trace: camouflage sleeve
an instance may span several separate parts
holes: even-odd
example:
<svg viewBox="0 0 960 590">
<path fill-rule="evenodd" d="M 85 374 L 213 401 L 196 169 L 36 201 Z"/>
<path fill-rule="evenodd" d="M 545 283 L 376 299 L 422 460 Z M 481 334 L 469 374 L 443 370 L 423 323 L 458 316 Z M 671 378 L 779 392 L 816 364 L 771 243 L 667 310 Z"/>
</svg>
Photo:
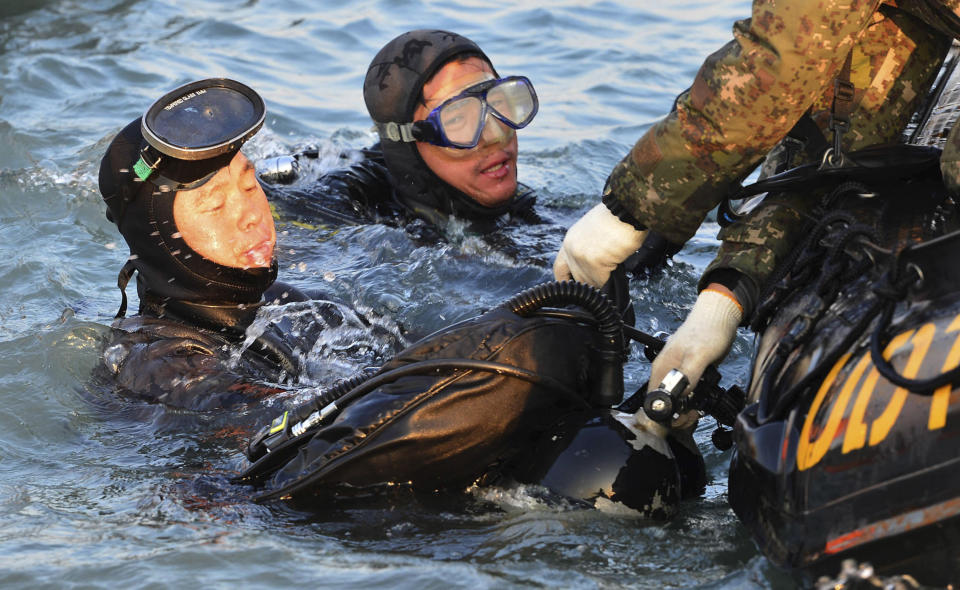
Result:
<svg viewBox="0 0 960 590">
<path fill-rule="evenodd" d="M 855 85 L 854 110 L 851 116 L 851 130 L 845 135 L 844 150 L 849 151 L 872 145 L 897 142 L 937 75 L 952 40 L 914 17 L 896 10 L 886 10 L 863 31 L 853 50 L 851 80 Z M 820 199 L 808 195 L 793 194 L 773 196 L 742 220 L 722 230 L 718 236 L 723 242 L 716 258 L 708 267 L 701 282 L 701 289 L 708 282 L 710 273 L 722 269 L 733 269 L 748 277 L 758 291 L 765 287 L 768 277 L 789 252 Z M 813 118 L 826 128 L 832 99 L 832 88 L 827 97 L 819 97 L 812 107 Z M 790 164 L 797 165 L 806 162 L 797 159 Z"/>
<path fill-rule="evenodd" d="M 880 0 L 754 0 L 751 18 L 734 25 L 734 40 L 705 60 L 690 89 L 679 96 L 674 110 L 650 128 L 611 173 L 606 189 L 635 220 L 676 243 L 684 243 L 694 234 L 708 211 L 719 202 L 732 183 L 746 175 L 786 133 L 832 82 L 861 31 L 872 22 Z"/>
<path fill-rule="evenodd" d="M 783 193 L 767 197 L 749 214 L 740 220 L 722 229 L 718 236 L 722 241 L 717 255 L 704 271 L 698 288 L 704 289 L 711 280 L 712 273 L 722 269 L 732 269 L 747 277 L 756 297 L 779 262 L 785 259 L 808 225 L 810 210 L 816 206 L 822 195 L 819 191 L 800 195 Z M 745 321 L 751 310 L 745 310 Z"/>
</svg>

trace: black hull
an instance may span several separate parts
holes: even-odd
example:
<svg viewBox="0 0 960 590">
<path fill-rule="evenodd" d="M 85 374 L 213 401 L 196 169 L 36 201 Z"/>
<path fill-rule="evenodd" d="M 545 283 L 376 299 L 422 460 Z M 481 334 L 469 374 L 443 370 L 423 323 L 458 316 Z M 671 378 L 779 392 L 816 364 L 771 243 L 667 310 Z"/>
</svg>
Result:
<svg viewBox="0 0 960 590">
<path fill-rule="evenodd" d="M 755 401 L 740 414 L 735 429 L 736 449 L 729 472 L 729 498 L 734 511 L 751 532 L 762 552 L 773 562 L 811 580 L 820 575 L 836 576 L 844 559 L 871 563 L 880 575 L 910 574 L 925 585 L 960 584 L 960 381 L 913 392 L 894 384 L 879 372 L 870 351 L 871 336 L 880 326 L 885 357 L 902 376 L 921 381 L 942 374 L 960 363 L 960 271 L 960 234 L 950 234 L 924 244 L 919 255 L 882 260 L 870 271 L 843 285 L 824 313 L 817 317 L 814 335 L 784 354 L 780 343 L 788 340 L 805 314 L 809 317 L 815 297 L 803 293 L 790 299 L 763 330 L 754 362 L 749 398 Z M 879 315 L 871 316 L 879 286 L 892 269 L 904 270 L 910 263 L 925 270 L 923 283 L 915 283 L 897 305 L 888 326 Z"/>
<path fill-rule="evenodd" d="M 938 437 L 927 437 L 926 445 L 922 440 L 895 451 L 896 459 L 926 465 L 909 474 L 878 474 L 874 466 L 887 462 L 889 449 L 844 464 L 838 457 L 824 457 L 824 466 L 798 471 L 795 459 L 764 461 L 749 451 L 736 453 L 731 464 L 729 484 L 731 504 L 740 519 L 749 527 L 762 552 L 777 565 L 815 577 L 836 575 L 844 558 L 873 564 L 881 575 L 909 574 L 926 584 L 944 585 L 960 581 L 960 466 L 958 457 L 933 464 L 923 459 L 924 451 L 943 441 Z M 795 451 L 799 434 L 794 428 L 786 433 L 776 425 L 750 426 L 751 416 L 745 413 L 738 425 L 740 449 L 756 444 L 769 444 L 769 438 L 787 434 L 789 442 L 781 447 L 788 458 Z M 842 455 L 840 449 L 832 448 L 827 455 Z M 958 450 L 955 442 L 947 441 L 949 449 Z M 952 411 L 949 419 L 960 420 Z"/>
</svg>

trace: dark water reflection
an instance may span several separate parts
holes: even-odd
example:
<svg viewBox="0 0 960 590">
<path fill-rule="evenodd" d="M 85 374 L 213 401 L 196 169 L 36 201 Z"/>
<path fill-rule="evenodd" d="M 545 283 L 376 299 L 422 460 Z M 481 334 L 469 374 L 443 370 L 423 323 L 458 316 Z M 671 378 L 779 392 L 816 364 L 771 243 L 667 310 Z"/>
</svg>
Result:
<svg viewBox="0 0 960 590">
<path fill-rule="evenodd" d="M 666 525 L 651 525 L 621 514 L 569 509 L 544 502 L 524 490 L 484 489 L 453 498 L 400 497 L 333 507 L 316 515 L 250 503 L 249 490 L 228 481 L 243 465 L 244 430 L 263 420 L 264 408 L 245 408 L 230 417 L 175 413 L 109 395 L 89 380 L 100 344 L 120 300 L 114 282 L 127 253 L 113 225 L 104 218 L 95 173 L 108 139 L 167 89 L 194 79 L 225 74 L 255 86 L 269 105 L 266 126 L 246 149 L 254 161 L 312 144 L 328 155 L 315 163 L 317 170 L 334 165 L 340 147 L 361 148 L 373 142 L 360 94 L 365 66 L 382 43 L 408 28 L 437 27 L 457 30 L 480 42 L 501 73 L 527 74 L 535 83 L 543 105 L 535 123 L 521 133 L 520 180 L 538 189 L 549 224 L 505 236 L 520 246 L 521 254 L 504 253 L 496 243 L 456 233 L 448 245 L 418 246 L 402 230 L 376 225 L 305 228 L 282 218 L 278 225 L 281 277 L 296 284 L 322 286 L 373 317 L 392 338 L 351 345 L 349 333 L 317 352 L 309 386 L 385 359 L 399 342 L 467 318 L 551 277 L 550 264 L 567 225 L 595 203 L 608 171 L 689 82 L 703 57 L 728 39 L 731 21 L 747 13 L 747 1 L 639 3 L 617 1 L 528 3 L 389 1 L 227 0 L 9 0 L 0 4 L 0 219 L 8 237 L 0 245 L 0 475 L 0 585 L 4 588 L 235 586 L 243 587 L 460 588 L 547 587 L 576 588 L 778 588 L 792 585 L 761 558 L 725 503 L 726 456 L 709 446 L 709 424 L 698 433 L 712 478 L 706 494 Z M 708 223 L 665 273 L 633 285 L 641 330 L 674 330 L 693 301 L 693 285 L 715 246 L 716 227 Z M 729 382 L 745 380 L 751 342 L 741 337 L 723 371 Z M 648 366 L 637 350 L 627 365 L 627 389 L 643 383 Z"/>
</svg>

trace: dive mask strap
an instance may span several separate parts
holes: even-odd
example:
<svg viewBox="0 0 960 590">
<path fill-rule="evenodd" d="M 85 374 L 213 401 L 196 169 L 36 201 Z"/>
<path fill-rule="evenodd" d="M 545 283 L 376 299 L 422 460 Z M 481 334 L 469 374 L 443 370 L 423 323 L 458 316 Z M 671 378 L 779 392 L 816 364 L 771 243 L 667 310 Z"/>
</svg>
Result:
<svg viewBox="0 0 960 590">
<path fill-rule="evenodd" d="M 125 317 L 128 302 L 125 290 L 133 274 L 136 270 L 132 260 L 128 260 L 121 269 L 118 275 L 117 284 L 122 294 L 122 301 L 119 309 L 114 318 L 117 319 Z"/>
<path fill-rule="evenodd" d="M 399 124 L 395 122 L 382 123 L 376 122 L 375 127 L 382 138 L 390 139 L 390 141 L 408 143 L 417 141 L 413 133 L 414 122 Z"/>
<path fill-rule="evenodd" d="M 163 192 L 191 190 L 207 183 L 220 169 L 215 168 L 196 180 L 188 182 L 183 182 L 169 178 L 159 171 L 163 158 L 163 154 L 155 153 L 154 149 L 148 144 L 142 148 L 138 159 L 133 166 L 133 171 L 142 182 L 151 182 Z M 148 159 L 152 159 L 152 163 L 149 163 Z"/>
</svg>

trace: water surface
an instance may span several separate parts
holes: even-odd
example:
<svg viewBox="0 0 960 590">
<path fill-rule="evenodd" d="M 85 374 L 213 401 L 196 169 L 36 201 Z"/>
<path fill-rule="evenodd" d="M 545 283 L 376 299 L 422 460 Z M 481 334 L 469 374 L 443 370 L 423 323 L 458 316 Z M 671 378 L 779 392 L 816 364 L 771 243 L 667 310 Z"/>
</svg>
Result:
<svg viewBox="0 0 960 590">
<path fill-rule="evenodd" d="M 698 431 L 712 480 L 705 495 L 664 526 L 652 526 L 623 515 L 546 506 L 521 490 L 483 489 L 465 498 L 405 498 L 336 507 L 315 516 L 250 503 L 245 489 L 230 485 L 227 478 L 244 466 L 239 444 L 214 417 L 172 413 L 104 395 L 88 384 L 102 338 L 120 302 L 115 276 L 128 254 L 114 226 L 106 220 L 97 185 L 98 162 L 110 138 L 159 96 L 177 85 L 208 76 L 234 77 L 258 89 L 268 104 L 267 124 L 245 149 L 254 161 L 313 145 L 328 155 L 313 166 L 331 167 L 341 147 L 363 147 L 374 142 L 360 92 L 366 66 L 382 44 L 408 28 L 454 29 L 480 43 L 501 74 L 527 74 L 542 100 L 537 120 L 520 134 L 520 180 L 539 190 L 541 204 L 557 224 L 514 236 L 532 255 L 520 260 L 475 237 L 456 237 L 448 245 L 419 247 L 402 231 L 379 225 L 307 228 L 279 221 L 281 278 L 303 286 L 320 284 L 380 321 L 388 332 L 437 330 L 551 278 L 549 264 L 567 225 L 594 204 L 610 169 L 691 80 L 704 56 L 728 40 L 732 21 L 747 14 L 747 0 L 493 2 L 486 0 L 425 1 L 181 0 L 6 0 L 0 7 L 0 217 L 7 236 L 0 247 L 0 475 L 0 586 L 6 588 L 227 586 L 285 588 L 297 585 L 362 588 L 790 588 L 786 578 L 761 557 L 725 502 L 727 456 L 709 446 L 709 424 Z M 716 225 L 708 222 L 664 274 L 633 286 L 640 329 L 674 330 L 694 300 L 694 283 L 716 247 Z M 331 336 L 316 356 L 315 381 L 347 374 L 390 353 L 390 344 L 374 339 L 357 346 L 344 334 Z M 723 369 L 727 382 L 745 382 L 752 343 L 742 335 Z M 636 354 L 626 369 L 630 391 L 645 380 L 648 365 Z"/>
</svg>

